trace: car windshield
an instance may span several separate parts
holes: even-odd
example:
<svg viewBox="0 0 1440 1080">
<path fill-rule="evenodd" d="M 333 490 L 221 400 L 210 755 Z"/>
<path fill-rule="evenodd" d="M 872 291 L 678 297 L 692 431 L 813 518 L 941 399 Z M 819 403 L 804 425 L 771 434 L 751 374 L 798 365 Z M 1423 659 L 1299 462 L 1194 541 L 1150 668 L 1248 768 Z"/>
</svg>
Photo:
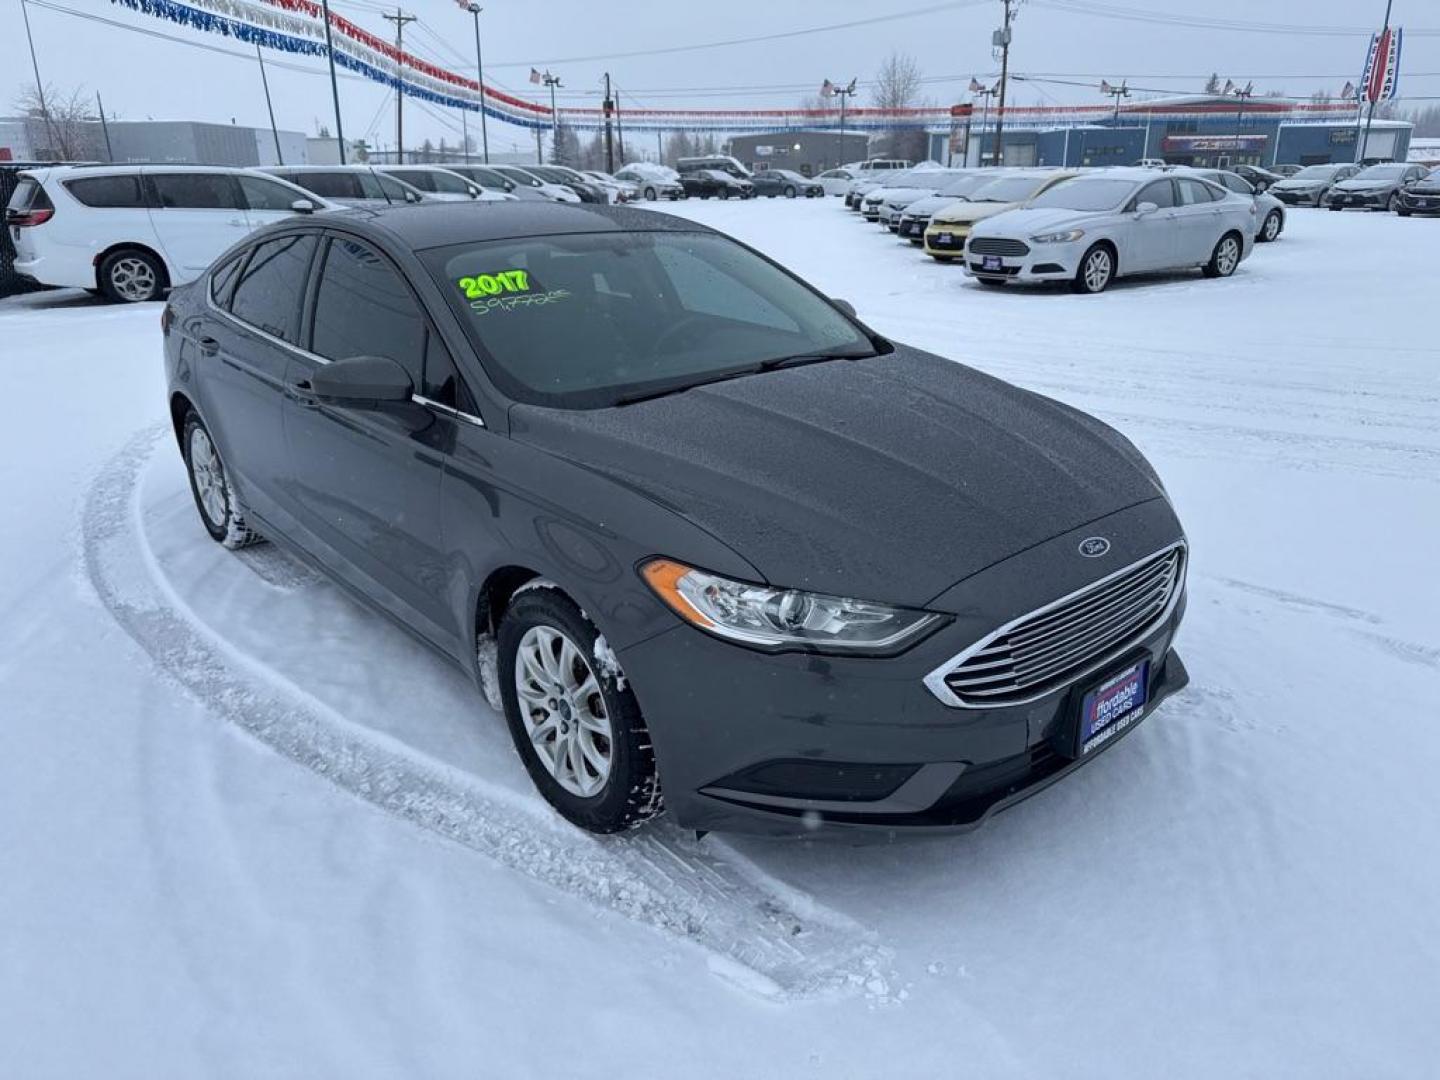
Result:
<svg viewBox="0 0 1440 1080">
<path fill-rule="evenodd" d="M 498 173 L 486 168 L 475 166 L 461 166 L 461 174 L 484 187 L 502 190 L 508 190 L 515 185 Z"/>
<path fill-rule="evenodd" d="M 1397 163 L 1390 163 L 1371 166 L 1364 169 L 1351 179 L 1359 181 L 1383 181 L 1388 182 L 1399 178 L 1407 167 Z"/>
<path fill-rule="evenodd" d="M 970 197 L 974 201 L 1009 203 L 1023 201 L 1029 198 L 1047 181 L 1045 177 L 1009 176 L 994 180 L 973 192 Z"/>
<path fill-rule="evenodd" d="M 848 318 L 798 280 L 728 238 L 702 233 L 667 231 L 541 236 L 443 247 L 421 252 L 421 258 L 461 318 L 495 383 L 516 400 L 565 408 L 594 408 L 751 372 L 778 361 L 875 355 L 875 346 Z"/>
<path fill-rule="evenodd" d="M 1430 169 L 1432 170 L 1423 177 L 1423 182 L 1429 183 L 1434 182 L 1440 182 L 1440 167 Z"/>
<path fill-rule="evenodd" d="M 979 175 L 966 175 L 949 179 L 937 185 L 939 194 L 952 197 L 960 197 L 969 195 L 984 186 L 994 182 L 992 178 Z"/>
<path fill-rule="evenodd" d="M 503 171 L 503 175 L 511 178 L 519 184 L 529 187 L 540 187 L 544 183 L 538 177 L 519 169 L 507 169 Z"/>
<path fill-rule="evenodd" d="M 1301 169 L 1290 177 L 1290 181 L 1317 181 L 1329 179 L 1339 170 L 1340 166 L 1330 165 L 1313 165 Z"/>
<path fill-rule="evenodd" d="M 1100 211 L 1113 209 L 1122 205 L 1136 187 L 1134 181 L 1115 178 L 1090 177 L 1068 180 L 1056 185 L 1031 200 L 1030 206 L 1034 208 L 1046 207 L 1078 211 Z"/>
</svg>

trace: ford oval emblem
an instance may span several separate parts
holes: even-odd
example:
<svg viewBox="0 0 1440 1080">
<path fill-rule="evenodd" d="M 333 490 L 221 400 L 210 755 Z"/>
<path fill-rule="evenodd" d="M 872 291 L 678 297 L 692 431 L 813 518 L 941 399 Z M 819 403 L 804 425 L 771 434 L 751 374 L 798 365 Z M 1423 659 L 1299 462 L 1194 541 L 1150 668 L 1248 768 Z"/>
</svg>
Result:
<svg viewBox="0 0 1440 1080">
<path fill-rule="evenodd" d="M 1081 540 L 1078 549 L 1081 555 L 1088 558 L 1096 558 L 1104 556 L 1110 551 L 1111 545 L 1107 538 L 1095 536 Z"/>
</svg>

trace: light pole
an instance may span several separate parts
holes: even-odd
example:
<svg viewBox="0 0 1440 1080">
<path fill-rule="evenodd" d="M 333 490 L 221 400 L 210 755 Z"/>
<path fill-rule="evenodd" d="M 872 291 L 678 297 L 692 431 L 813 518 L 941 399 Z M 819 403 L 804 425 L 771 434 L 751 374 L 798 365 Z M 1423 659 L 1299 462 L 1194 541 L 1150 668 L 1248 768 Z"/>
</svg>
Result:
<svg viewBox="0 0 1440 1080">
<path fill-rule="evenodd" d="M 986 128 L 988 124 L 988 115 L 991 98 L 999 92 L 996 86 L 985 88 L 972 78 L 970 89 L 973 95 L 980 96 L 984 99 L 978 144 L 977 163 L 978 167 L 984 168 L 984 140 Z M 999 151 L 997 142 L 996 153 L 997 165 L 999 156 Z"/>
<path fill-rule="evenodd" d="M 460 6 L 472 14 L 474 21 L 474 29 L 477 65 L 477 83 L 479 87 L 480 113 L 482 136 L 482 155 L 484 163 L 489 164 L 488 147 L 488 131 L 486 119 L 484 78 L 479 25 L 479 18 L 482 8 L 479 4 L 462 0 L 457 0 Z"/>
<path fill-rule="evenodd" d="M 1234 87 L 1231 92 L 1236 96 L 1238 101 L 1237 110 L 1237 126 L 1234 153 L 1231 160 L 1231 167 L 1238 163 L 1242 147 L 1242 135 L 1243 113 L 1246 101 L 1253 95 L 1253 82 L 1249 82 L 1244 88 Z"/>
<path fill-rule="evenodd" d="M 1118 122 L 1121 100 L 1129 96 L 1128 88 L 1124 80 L 1117 86 L 1110 84 L 1106 80 L 1102 80 L 1100 87 L 1101 93 L 1113 97 L 1114 101 L 1113 119 Z"/>
<path fill-rule="evenodd" d="M 339 161 L 341 165 L 347 164 L 347 158 L 338 95 L 338 83 L 335 68 L 328 0 L 321 0 L 325 31 L 326 47 L 335 117 Z"/>
</svg>

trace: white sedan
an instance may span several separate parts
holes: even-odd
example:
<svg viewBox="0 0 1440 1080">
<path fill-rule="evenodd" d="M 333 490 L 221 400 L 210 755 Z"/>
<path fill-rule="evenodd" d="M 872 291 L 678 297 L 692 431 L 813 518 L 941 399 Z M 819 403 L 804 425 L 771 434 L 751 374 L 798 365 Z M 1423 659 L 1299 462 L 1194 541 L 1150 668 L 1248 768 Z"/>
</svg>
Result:
<svg viewBox="0 0 1440 1080">
<path fill-rule="evenodd" d="M 1016 209 L 977 223 L 965 246 L 965 271 L 985 284 L 1068 281 L 1077 292 L 1099 293 L 1120 275 L 1200 268 L 1209 277 L 1228 277 L 1252 251 L 1257 230 L 1255 202 L 1193 175 L 1157 175 L 1153 170 L 1125 168 L 1078 177 L 1055 186 Z"/>
</svg>

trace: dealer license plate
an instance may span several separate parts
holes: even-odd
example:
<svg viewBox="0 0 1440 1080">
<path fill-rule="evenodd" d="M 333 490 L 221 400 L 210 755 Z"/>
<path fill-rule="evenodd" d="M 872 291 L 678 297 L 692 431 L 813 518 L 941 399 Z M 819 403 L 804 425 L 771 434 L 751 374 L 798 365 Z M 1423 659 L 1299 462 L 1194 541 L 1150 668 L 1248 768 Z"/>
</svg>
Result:
<svg viewBox="0 0 1440 1080">
<path fill-rule="evenodd" d="M 1143 716 L 1147 700 L 1149 660 L 1141 660 L 1111 675 L 1085 695 L 1081 702 L 1077 739 L 1077 756 L 1082 756 L 1097 749 L 1129 727 Z"/>
<path fill-rule="evenodd" d="M 1003 261 L 1000 256 L 992 255 L 986 255 L 982 257 L 982 269 L 990 271 L 999 271 L 1003 269 Z"/>
<path fill-rule="evenodd" d="M 953 233 L 942 232 L 937 234 L 936 240 L 938 244 L 949 245 L 953 243 Z"/>
</svg>

